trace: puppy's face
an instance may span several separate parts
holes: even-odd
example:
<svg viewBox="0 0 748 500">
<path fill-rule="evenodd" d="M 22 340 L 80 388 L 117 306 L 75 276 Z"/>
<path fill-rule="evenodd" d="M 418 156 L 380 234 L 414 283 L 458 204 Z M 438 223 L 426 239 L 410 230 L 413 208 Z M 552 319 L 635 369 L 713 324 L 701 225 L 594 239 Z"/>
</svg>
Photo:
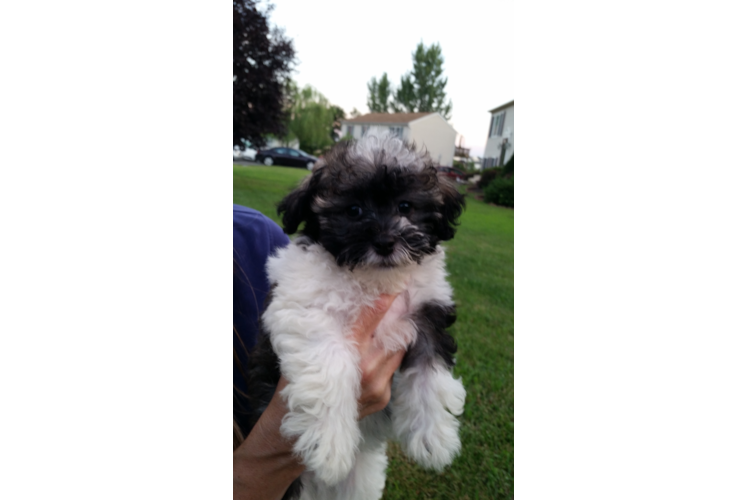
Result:
<svg viewBox="0 0 748 500">
<path fill-rule="evenodd" d="M 414 148 L 393 137 L 368 137 L 357 143 L 339 143 L 319 164 L 310 177 L 282 201 L 278 210 L 283 214 L 284 230 L 290 234 L 295 232 L 301 222 L 306 223 L 302 233 L 320 244 L 335 257 L 338 264 L 353 268 L 360 266 L 393 267 L 421 261 L 424 256 L 434 252 L 438 243 L 453 237 L 456 220 L 464 206 L 464 199 L 447 180 L 440 178 L 427 153 L 418 154 Z"/>
</svg>

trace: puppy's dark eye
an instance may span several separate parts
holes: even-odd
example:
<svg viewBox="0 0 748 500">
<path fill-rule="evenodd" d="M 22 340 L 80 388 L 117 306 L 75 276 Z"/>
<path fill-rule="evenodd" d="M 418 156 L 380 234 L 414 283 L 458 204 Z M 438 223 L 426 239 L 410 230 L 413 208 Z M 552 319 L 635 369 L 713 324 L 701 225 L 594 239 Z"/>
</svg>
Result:
<svg viewBox="0 0 748 500">
<path fill-rule="evenodd" d="M 354 206 L 351 206 L 346 209 L 346 213 L 349 217 L 356 218 L 357 218 L 362 215 L 362 208 L 356 205 L 352 205 Z"/>
<path fill-rule="evenodd" d="M 398 212 L 401 214 L 406 215 L 411 212 L 412 207 L 410 203 L 406 201 L 404 201 L 399 203 L 398 208 Z"/>
</svg>

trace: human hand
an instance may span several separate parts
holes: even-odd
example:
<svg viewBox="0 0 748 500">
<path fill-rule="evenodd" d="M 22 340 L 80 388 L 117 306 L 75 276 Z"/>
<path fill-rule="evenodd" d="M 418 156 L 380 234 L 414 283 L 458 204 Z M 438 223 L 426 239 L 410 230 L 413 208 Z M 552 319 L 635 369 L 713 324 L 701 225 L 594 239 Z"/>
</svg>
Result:
<svg viewBox="0 0 748 500">
<path fill-rule="evenodd" d="M 396 298 L 396 295 L 381 295 L 375 304 L 373 308 L 364 309 L 353 325 L 353 337 L 357 343 L 360 354 L 361 384 L 361 391 L 359 399 L 359 420 L 369 415 L 385 409 L 390 399 L 392 379 L 394 373 L 400 365 L 404 355 L 404 350 L 389 352 L 373 340 L 374 332 Z"/>
</svg>

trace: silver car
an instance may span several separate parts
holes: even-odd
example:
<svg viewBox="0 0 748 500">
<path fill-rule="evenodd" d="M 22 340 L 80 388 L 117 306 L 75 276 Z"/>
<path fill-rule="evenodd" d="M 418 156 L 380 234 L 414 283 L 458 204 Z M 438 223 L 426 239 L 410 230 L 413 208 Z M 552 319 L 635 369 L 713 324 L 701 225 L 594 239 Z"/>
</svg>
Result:
<svg viewBox="0 0 748 500">
<path fill-rule="evenodd" d="M 234 146 L 233 153 L 233 159 L 236 160 L 254 161 L 256 156 L 257 150 L 251 147 L 251 145 L 246 145 L 244 151 L 241 150 L 239 146 Z"/>
</svg>

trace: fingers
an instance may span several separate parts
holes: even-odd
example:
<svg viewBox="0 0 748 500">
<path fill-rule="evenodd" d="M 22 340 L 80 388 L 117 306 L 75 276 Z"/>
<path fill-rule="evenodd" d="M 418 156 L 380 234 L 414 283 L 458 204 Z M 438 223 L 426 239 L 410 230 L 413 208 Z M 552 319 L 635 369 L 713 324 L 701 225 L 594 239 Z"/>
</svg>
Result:
<svg viewBox="0 0 748 500">
<path fill-rule="evenodd" d="M 366 343 L 370 340 L 376 328 L 398 295 L 382 294 L 371 308 L 364 308 L 359 317 L 355 322 L 353 326 L 354 337 L 359 344 Z"/>
<path fill-rule="evenodd" d="M 402 350 L 391 353 L 385 365 L 384 370 L 390 374 L 390 378 L 399 367 L 401 364 L 406 351 L 405 350 Z"/>
<path fill-rule="evenodd" d="M 382 410 L 387 406 L 391 397 L 391 378 L 388 381 L 376 390 L 372 390 L 365 401 L 361 399 L 359 409 L 359 420 L 369 415 Z"/>
<path fill-rule="evenodd" d="M 276 388 L 276 394 L 283 390 L 288 384 L 288 380 L 286 379 L 284 375 L 281 374 L 279 381 Z"/>
<path fill-rule="evenodd" d="M 367 358 L 362 359 L 362 377 L 361 394 L 359 400 L 359 419 L 384 409 L 389 402 L 391 395 L 391 389 L 393 374 L 401 364 L 405 351 L 388 352 L 381 348 L 372 347 Z"/>
<path fill-rule="evenodd" d="M 395 299 L 396 299 L 397 295 L 393 294 L 382 294 L 375 303 L 373 309 L 376 314 L 383 316 L 387 311 Z"/>
</svg>

